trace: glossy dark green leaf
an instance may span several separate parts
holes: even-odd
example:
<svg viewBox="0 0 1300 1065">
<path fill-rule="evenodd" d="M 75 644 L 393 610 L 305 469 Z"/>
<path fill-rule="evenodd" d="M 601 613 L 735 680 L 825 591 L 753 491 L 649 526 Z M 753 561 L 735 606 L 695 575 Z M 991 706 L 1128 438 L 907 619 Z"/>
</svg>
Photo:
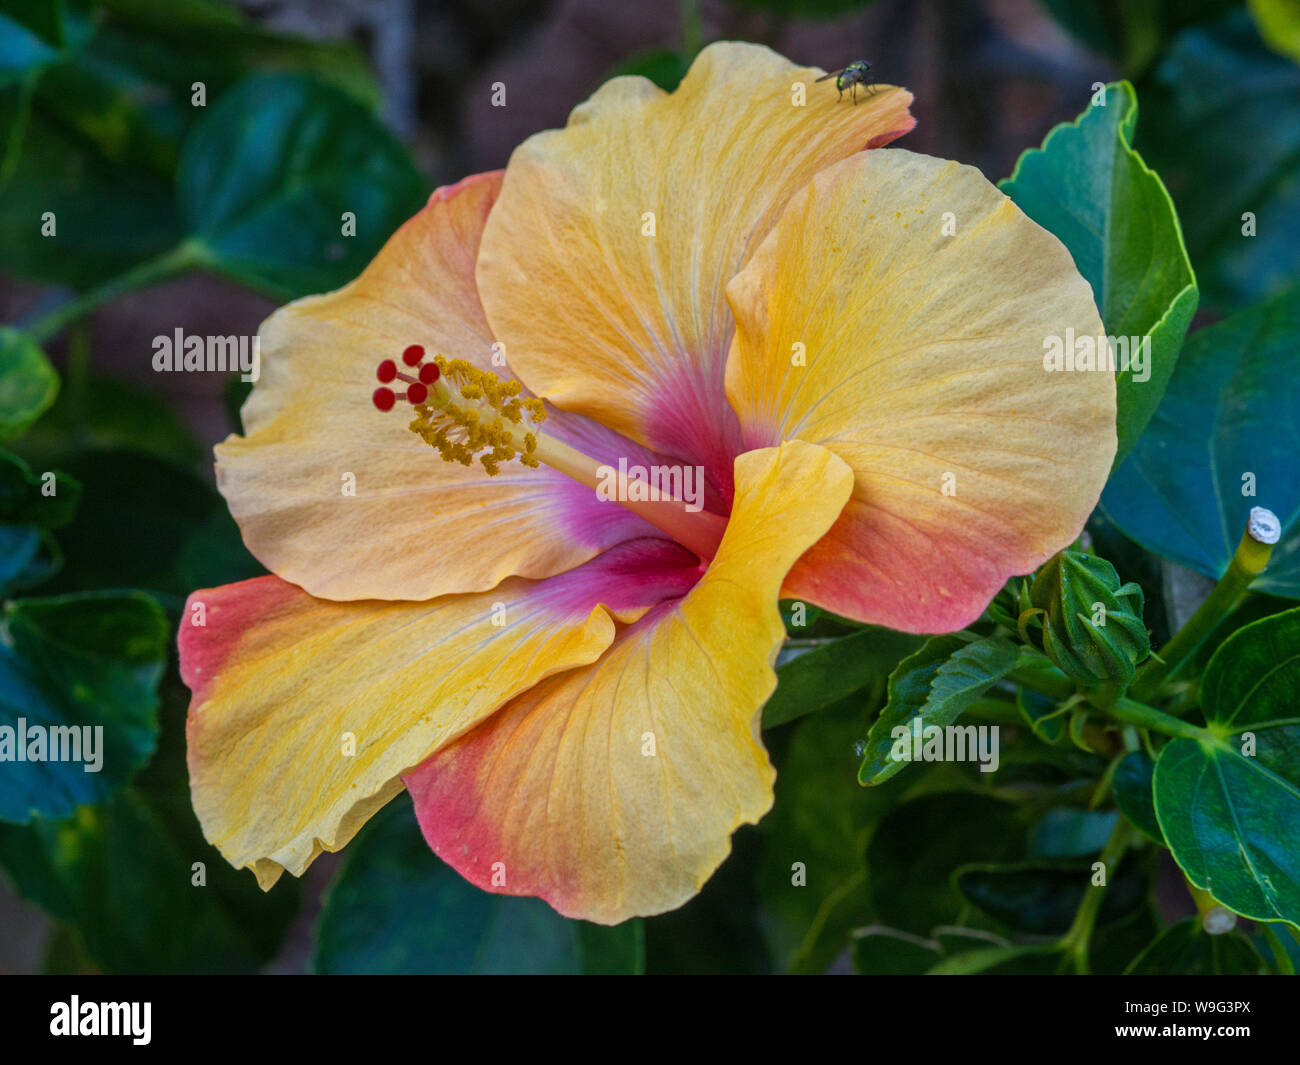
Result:
<svg viewBox="0 0 1300 1065">
<path fill-rule="evenodd" d="M 87 5 L 79 0 L 0 0 L 0 87 L 22 80 L 59 59 L 64 53 L 78 48 L 88 37 L 92 28 Z"/>
<path fill-rule="evenodd" d="M 981 947 L 949 955 L 928 971 L 928 975 L 1050 975 L 1057 972 L 1060 962 L 1055 950 L 1048 944 L 1010 944 L 1003 946 Z"/>
<path fill-rule="evenodd" d="M 278 31 L 242 13 L 236 6 L 217 0 L 97 0 L 109 15 L 109 28 L 149 44 L 148 53 L 141 47 L 131 61 L 155 78 L 186 88 L 186 95 L 193 81 L 203 81 L 210 89 L 220 90 L 238 74 L 250 71 L 303 71 L 325 80 L 375 111 L 380 103 L 380 93 L 363 52 L 348 40 L 321 40 Z"/>
<path fill-rule="evenodd" d="M 297 885 L 288 877 L 265 895 L 246 872 L 232 871 L 197 832 L 177 829 L 178 814 L 194 822 L 189 810 L 169 811 L 145 799 L 132 787 L 104 805 L 80 807 L 68 820 L 37 820 L 28 826 L 0 826 L 0 861 L 19 891 L 57 918 L 75 927 L 88 953 L 105 971 L 117 973 L 210 973 L 250 971 L 271 958 L 297 907 Z"/>
<path fill-rule="evenodd" d="M 1140 907 L 1129 917 L 1095 929 L 1090 941 L 1089 960 L 1089 973 L 1096 975 L 1122 975 L 1131 963 L 1157 935 L 1163 923 L 1158 922 L 1148 899 L 1146 904 Z"/>
<path fill-rule="evenodd" d="M 1154 841 L 1163 845 L 1164 841 L 1156 815 L 1153 792 L 1154 763 L 1145 751 L 1134 751 L 1124 757 L 1117 768 L 1112 781 L 1116 804 L 1129 821 Z"/>
<path fill-rule="evenodd" d="M 979 863 L 963 867 L 954 874 L 955 884 L 964 897 L 984 912 L 1010 927 L 1033 935 L 1060 935 L 1069 928 L 1086 892 L 1098 889 L 1091 887 L 1092 869 L 1088 861 L 1038 861 L 1011 864 Z M 1131 914 L 1146 901 L 1147 883 L 1134 861 L 1126 861 L 1110 874 L 1097 918 L 1100 926 L 1119 920 Z"/>
<path fill-rule="evenodd" d="M 407 152 L 365 107 L 327 83 L 302 75 L 254 75 L 226 91 L 194 128 L 184 145 L 178 173 L 178 193 L 183 217 L 206 265 L 276 296 L 292 297 L 336 288 L 357 276 L 393 231 L 423 206 L 428 190 Z M 345 235 L 345 213 L 355 218 L 355 235 Z"/>
<path fill-rule="evenodd" d="M 13 447 L 30 464 L 47 468 L 86 451 L 132 451 L 146 454 L 198 473 L 211 465 L 211 453 L 202 449 L 174 411 L 162 398 L 112 376 L 92 373 L 80 389 L 74 383 L 63 389 L 52 406 Z"/>
<path fill-rule="evenodd" d="M 50 530 L 60 528 L 71 520 L 79 501 L 81 488 L 77 480 L 60 471 L 48 470 L 38 476 L 18 457 L 0 449 L 0 594 L 7 595 L 39 584 L 53 575 L 62 564 L 63 556 Z"/>
<path fill-rule="evenodd" d="M 619 76 L 639 76 L 647 78 L 663 90 L 670 92 L 675 90 L 690 66 L 690 58 L 679 51 L 670 49 L 654 49 L 634 55 L 611 71 L 607 78 Z"/>
<path fill-rule="evenodd" d="M 1166 181 L 1176 203 L 1205 304 L 1226 312 L 1241 309 L 1280 290 L 1300 274 L 1300 183 L 1295 182 L 1295 161 L 1300 150 L 1300 66 L 1266 47 L 1246 11 L 1238 10 L 1217 23 L 1187 30 L 1176 39 L 1144 91 L 1144 119 L 1138 134 L 1138 147 Z"/>
<path fill-rule="evenodd" d="M 62 560 L 55 541 L 46 531 L 35 525 L 16 525 L 0 524 L 0 595 L 5 596 L 40 583 L 56 572 Z"/>
<path fill-rule="evenodd" d="M 349 847 L 344 862 L 327 895 L 317 928 L 314 967 L 319 973 L 437 973 L 441 974 L 562 973 L 636 973 L 644 967 L 644 954 L 639 920 L 608 928 L 562 918 L 540 900 L 491 894 L 474 887 L 436 857 L 424 841 L 408 801 L 403 796 L 377 815 Z"/>
<path fill-rule="evenodd" d="M 647 975 L 746 975 L 772 972 L 775 964 L 765 941 L 755 884 L 759 866 L 760 841 L 755 826 L 743 826 L 732 836 L 732 853 L 692 899 L 678 909 L 644 920 Z"/>
<path fill-rule="evenodd" d="M 7 326 L 0 326 L 0 439 L 8 439 L 21 433 L 53 403 L 59 384 L 58 377 L 41 350 L 26 334 Z"/>
<path fill-rule="evenodd" d="M 260 575 L 265 571 L 248 553 L 220 495 L 204 481 L 185 470 L 147 455 L 124 451 L 84 452 L 66 457 L 67 469 L 83 483 L 83 500 L 75 520 L 58 534 L 67 562 L 53 587 L 138 587 L 155 594 L 168 610 L 178 610 L 190 591 Z"/>
<path fill-rule="evenodd" d="M 91 44 L 78 54 L 48 67 L 41 75 L 34 97 L 34 107 L 42 119 L 63 126 L 88 155 L 108 160 L 115 164 L 147 170 L 152 176 L 169 182 L 174 173 L 184 132 L 203 112 L 190 104 L 190 80 L 182 88 L 163 85 L 131 64 L 130 41 L 102 27 Z"/>
<path fill-rule="evenodd" d="M 786 647 L 777 661 L 778 687 L 763 709 L 763 728 L 772 728 L 823 708 L 865 687 L 875 679 L 888 676 L 902 658 L 915 650 L 922 638 L 873 627 L 843 637 L 829 638 L 812 647 Z"/>
<path fill-rule="evenodd" d="M 1127 970 L 1127 975 L 1236 975 L 1261 973 L 1264 968 L 1263 961 L 1245 936 L 1236 931 L 1218 935 L 1210 935 L 1204 931 L 1199 917 L 1189 917 L 1164 929 L 1134 961 Z"/>
<path fill-rule="evenodd" d="M 1261 921 L 1282 920 L 1300 928 L 1300 838 L 1294 828 L 1300 821 L 1300 611 L 1300 607 L 1243 627 L 1226 640 L 1212 658 L 1200 683 L 1207 731 L 1203 738 L 1176 738 L 1162 748 L 1154 773 L 1155 809 L 1165 840 L 1189 880 L 1236 913 Z"/>
<path fill-rule="evenodd" d="M 967 904 L 950 880 L 955 869 L 976 861 L 1008 861 L 1022 857 L 1025 846 L 1025 829 L 1013 804 L 977 792 L 947 792 L 919 797 L 896 807 L 881 822 L 871 839 L 867 854 L 871 891 L 879 920 L 887 925 L 927 936 L 937 926 L 957 923 Z"/>
<path fill-rule="evenodd" d="M 1117 817 L 1116 812 L 1080 809 L 1068 807 L 1057 807 L 1047 811 L 1031 829 L 1029 841 L 1029 854 L 1035 858 L 1054 859 L 1075 858 L 1098 853 L 1104 847 L 1114 828 Z"/>
<path fill-rule="evenodd" d="M 79 805 L 101 801 L 125 784 L 154 750 L 157 726 L 157 685 L 165 662 L 168 633 L 163 613 L 151 599 L 139 593 L 86 594 L 9 602 L 4 611 L 3 639 L 0 643 L 0 759 L 5 766 L 0 778 L 0 820 L 24 824 L 34 816 L 66 817 Z"/>
<path fill-rule="evenodd" d="M 1272 509 L 1282 523 L 1282 539 L 1254 589 L 1281 596 L 1300 598 L 1300 477 L 1296 477 L 1296 456 L 1300 451 L 1300 381 L 1295 354 L 1300 343 L 1300 285 L 1295 285 L 1268 301 L 1195 334 L 1187 344 L 1166 396 L 1147 433 L 1110 481 L 1101 500 L 1106 514 L 1125 534 L 1157 554 L 1217 578 L 1226 571 L 1254 506 Z"/>
<path fill-rule="evenodd" d="M 764 916 L 764 933 L 779 971 L 822 972 L 847 948 L 851 929 L 869 923 L 874 917 L 867 881 L 866 845 L 873 828 L 912 787 L 929 785 L 939 774 L 908 774 L 879 788 L 865 789 L 857 785 L 858 752 L 870 711 L 864 700 L 855 696 L 828 707 L 780 735 L 785 742 L 772 752 L 778 766 L 774 808 L 758 825 L 762 845 L 754 880 Z"/>
<path fill-rule="evenodd" d="M 1053 745 L 1062 744 L 1066 739 L 1066 726 L 1069 716 L 1061 711 L 1057 701 L 1028 688 L 1020 688 L 1016 695 L 1016 706 L 1036 737 L 1046 743 Z"/>
<path fill-rule="evenodd" d="M 1062 240 L 1092 288 L 1108 335 L 1124 342 L 1112 342 L 1116 380 L 1118 449 L 1116 464 L 1129 452 L 1154 413 L 1176 363 L 1185 334 L 1198 303 L 1198 293 L 1172 201 L 1159 178 L 1131 146 L 1138 105 L 1131 85 L 1124 81 L 1105 88 L 1105 106 L 1093 105 L 1074 123 L 1057 126 L 1040 147 L 1022 154 L 1011 177 L 999 185 L 1027 215 Z"/>
<path fill-rule="evenodd" d="M 1019 653 L 1016 645 L 1000 637 L 988 637 L 969 643 L 954 635 L 931 638 L 921 649 L 902 661 L 890 676 L 888 703 L 870 730 L 858 780 L 864 784 L 882 784 L 909 763 L 913 746 L 912 735 L 925 736 L 925 729 L 933 726 L 943 729 L 954 723 L 973 702 L 1016 667 Z M 964 760 L 975 761 L 974 752 L 965 751 Z M 896 748 L 908 757 L 895 758 Z M 894 731 L 899 729 L 907 729 L 907 735 Z"/>
<path fill-rule="evenodd" d="M 170 182 L 137 166 L 115 162 L 71 130 L 39 112 L 32 113 L 13 173 L 0 186 L 0 246 L 5 249 L 5 272 L 33 281 L 85 286 L 101 282 L 172 248 L 181 238 Z"/>
<path fill-rule="evenodd" d="M 48 529 L 57 529 L 67 524 L 75 513 L 81 497 L 81 484 L 74 478 L 59 471 L 43 471 L 39 476 L 20 458 L 0 448 L 0 522 L 21 525 L 30 525 Z"/>
<path fill-rule="evenodd" d="M 1176 4 L 1163 0 L 1126 0 L 1122 3 L 1113 3 L 1108 0 L 1041 0 L 1057 21 L 1093 52 L 1116 60 L 1125 72 L 1135 75 L 1146 69 L 1168 45 L 1170 39 L 1183 27 L 1215 18 L 1233 7 L 1237 0 L 1180 0 Z"/>
</svg>

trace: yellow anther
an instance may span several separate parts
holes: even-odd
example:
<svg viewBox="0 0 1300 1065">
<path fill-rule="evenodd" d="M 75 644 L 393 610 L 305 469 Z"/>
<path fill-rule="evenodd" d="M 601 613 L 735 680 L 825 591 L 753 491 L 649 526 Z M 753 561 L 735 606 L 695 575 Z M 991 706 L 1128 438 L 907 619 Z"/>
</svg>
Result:
<svg viewBox="0 0 1300 1065">
<path fill-rule="evenodd" d="M 523 465 L 533 468 L 539 466 L 537 435 L 530 430 L 545 420 L 546 413 L 542 401 L 532 398 L 521 398 L 522 386 L 518 381 L 501 379 L 491 372 L 481 370 L 465 360 L 451 359 L 438 355 L 433 360 L 439 368 L 439 378 L 430 389 L 427 401 L 415 408 L 417 415 L 408 427 L 438 451 L 443 459 L 469 466 L 477 458 L 489 476 L 497 474 L 501 464 L 517 457 Z"/>
</svg>

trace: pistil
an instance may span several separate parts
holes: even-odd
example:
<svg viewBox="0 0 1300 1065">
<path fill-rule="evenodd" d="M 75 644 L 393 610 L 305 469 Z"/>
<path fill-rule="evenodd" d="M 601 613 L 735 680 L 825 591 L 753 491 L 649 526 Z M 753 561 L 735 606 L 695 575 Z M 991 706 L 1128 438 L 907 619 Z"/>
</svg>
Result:
<svg viewBox="0 0 1300 1065">
<path fill-rule="evenodd" d="M 477 458 L 488 476 L 496 476 L 502 463 L 517 458 L 522 465 L 535 469 L 541 462 L 596 492 L 612 472 L 617 481 L 615 500 L 705 560 L 713 558 L 726 525 L 726 517 L 706 511 L 688 509 L 685 502 L 675 498 L 641 499 L 628 489 L 629 478 L 539 429 L 547 416 L 542 400 L 522 396 L 522 385 L 516 381 L 506 381 L 467 362 L 438 355 L 426 363 L 422 346 L 412 344 L 401 354 L 404 365 L 419 372 L 416 377 L 398 370 L 395 361 L 386 360 L 378 366 L 377 377 L 385 386 L 399 379 L 409 386 L 404 394 L 383 386 L 375 391 L 372 402 L 381 411 L 391 410 L 399 398 L 413 405 L 415 416 L 408 426 L 445 459 L 470 467 Z"/>
</svg>

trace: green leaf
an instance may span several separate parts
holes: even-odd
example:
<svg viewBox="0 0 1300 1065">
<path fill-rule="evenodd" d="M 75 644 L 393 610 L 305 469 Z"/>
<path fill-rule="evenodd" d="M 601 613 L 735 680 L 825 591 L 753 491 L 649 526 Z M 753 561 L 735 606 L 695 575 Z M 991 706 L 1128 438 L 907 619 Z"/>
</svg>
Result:
<svg viewBox="0 0 1300 1065">
<path fill-rule="evenodd" d="M 154 804 L 130 788 L 105 805 L 80 807 L 72 818 L 58 821 L 39 819 L 26 827 L 0 825 L 0 860 L 20 892 L 77 929 L 88 953 L 107 971 L 118 973 L 212 973 L 249 971 L 271 958 L 297 908 L 297 882 L 281 883 L 265 895 L 245 872 L 236 874 L 198 834 L 196 823 L 188 833 L 178 830 L 176 813 Z M 196 863 L 202 863 L 203 884 L 196 884 Z M 183 814 L 193 823 L 193 814 L 185 808 Z"/>
<path fill-rule="evenodd" d="M 767 948 L 755 886 L 758 869 L 759 840 L 757 827 L 743 825 L 732 838 L 732 852 L 697 895 L 679 909 L 645 919 L 646 973 L 652 975 L 747 974 L 770 973 L 774 962 Z"/>
<path fill-rule="evenodd" d="M 883 783 L 909 763 L 913 743 L 912 736 L 932 726 L 942 729 L 956 721 L 965 709 L 1016 667 L 1019 654 L 1016 645 L 1001 637 L 987 637 L 968 644 L 957 635 L 931 638 L 921 649 L 902 661 L 890 677 L 888 703 L 868 734 L 865 754 L 859 772 L 859 783 L 871 785 Z M 895 744 L 909 757 L 894 759 Z M 895 737 L 894 729 L 908 730 L 901 740 Z"/>
<path fill-rule="evenodd" d="M 1103 849 L 1113 830 L 1117 819 L 1115 812 L 1078 809 L 1069 807 L 1058 807 L 1047 811 L 1030 832 L 1029 854 L 1037 859 L 1076 858 L 1098 853 Z"/>
<path fill-rule="evenodd" d="M 1112 781 L 1116 805 L 1132 824 L 1155 842 L 1164 845 L 1164 840 L 1156 814 L 1153 791 L 1154 763 L 1144 751 L 1133 751 L 1124 757 L 1117 768 Z"/>
<path fill-rule="evenodd" d="M 1295 352 L 1300 342 L 1300 285 L 1295 285 L 1268 301 L 1195 334 L 1186 347 L 1168 391 L 1147 433 L 1111 480 L 1101 498 L 1105 513 L 1124 533 L 1153 552 L 1218 579 L 1227 569 L 1254 506 L 1265 506 L 1282 521 L 1282 539 L 1253 589 L 1300 599 L 1300 485 L 1294 458 L 1300 451 L 1300 376 L 1295 371 Z"/>
<path fill-rule="evenodd" d="M 566 973 L 636 973 L 644 967 L 641 922 L 632 921 L 610 928 L 562 918 L 539 899 L 490 894 L 471 885 L 434 855 L 423 839 L 409 803 L 401 799 L 382 810 L 349 847 L 343 863 L 326 896 L 316 933 L 315 971 L 322 973 L 435 973 L 439 974 Z"/>
<path fill-rule="evenodd" d="M 1057 701 L 1028 688 L 1019 688 L 1016 697 L 1016 707 L 1037 738 L 1051 745 L 1060 745 L 1066 741 L 1066 726 L 1068 715 L 1060 711 Z"/>
<path fill-rule="evenodd" d="M 1150 654 L 1149 638 L 1143 618 L 1144 595 L 1137 583 L 1122 584 L 1112 564 L 1092 554 L 1066 549 L 1054 556 L 1037 573 L 1028 592 L 1029 603 L 1039 609 L 1044 653 L 1067 675 L 1089 686 L 1109 681 L 1126 687 L 1132 679 L 1137 665 Z"/>
<path fill-rule="evenodd" d="M 34 816 L 65 817 L 79 805 L 101 801 L 125 784 L 154 750 L 157 726 L 157 685 L 165 662 L 168 631 L 163 613 L 151 599 L 139 593 L 86 594 L 11 602 L 5 608 L 0 654 L 0 755 L 5 766 L 0 778 L 0 820 L 24 824 Z M 51 760 L 58 742 L 60 760 Z"/>
<path fill-rule="evenodd" d="M 307 72 L 327 81 L 374 112 L 380 104 L 380 92 L 363 52 L 350 41 L 322 40 L 271 30 L 229 4 L 212 0 L 97 0 L 108 13 L 110 27 L 148 44 L 148 61 L 143 53 L 133 61 L 153 76 L 183 88 L 187 99 L 191 83 L 204 80 L 210 91 L 223 88 L 239 74 L 255 70 Z"/>
<path fill-rule="evenodd" d="M 916 649 L 922 638 L 873 627 L 843 637 L 828 639 L 808 648 L 787 646 L 782 652 L 777 665 L 778 687 L 763 709 L 763 729 L 772 728 L 821 709 L 865 687 L 877 678 L 887 676 L 903 657 Z"/>
<path fill-rule="evenodd" d="M 53 403 L 59 384 L 58 377 L 39 347 L 22 332 L 7 326 L 0 326 L 0 439 L 8 439 L 21 433 Z"/>
<path fill-rule="evenodd" d="M 57 465 L 85 451 L 131 451 L 143 453 L 195 472 L 210 466 L 211 454 L 200 447 L 170 405 L 158 396 L 108 375 L 91 374 L 82 388 L 67 386 L 45 414 L 13 448 L 32 465 Z"/>
<path fill-rule="evenodd" d="M 669 49 L 654 49 L 636 54 L 613 69 L 604 80 L 619 76 L 640 76 L 646 78 L 668 93 L 675 90 L 690 66 L 690 57 L 677 50 Z"/>
<path fill-rule="evenodd" d="M 79 502 L 81 487 L 77 480 L 61 472 L 47 471 L 38 478 L 21 459 L 0 449 L 0 594 L 7 595 L 16 590 L 30 587 L 52 576 L 62 564 L 63 555 L 49 530 L 61 527 L 70 521 Z"/>
<path fill-rule="evenodd" d="M 101 282 L 166 251 L 181 239 L 170 182 L 137 166 L 114 161 L 55 119 L 38 112 L 32 114 L 14 171 L 6 182 L 0 173 L 0 245 L 5 249 L 5 272 L 33 281 L 86 287 Z"/>
<path fill-rule="evenodd" d="M 879 920 L 892 927 L 927 935 L 937 926 L 958 923 L 966 905 L 950 879 L 959 867 L 978 861 L 1010 861 L 1024 854 L 1025 829 L 1013 804 L 976 792 L 948 792 L 922 796 L 897 806 L 882 821 L 872 837 L 866 856 L 871 878 L 871 892 Z"/>
<path fill-rule="evenodd" d="M 44 67 L 58 60 L 64 52 L 78 49 L 92 32 L 92 25 L 84 4 L 76 0 L 0 0 L 0 88 L 30 77 Z"/>
<path fill-rule="evenodd" d="M 1199 917 L 1189 917 L 1164 929 L 1132 963 L 1126 971 L 1126 975 L 1228 975 L 1257 974 L 1264 971 L 1263 961 L 1245 936 L 1235 931 L 1218 935 L 1210 935 L 1204 931 Z"/>
<path fill-rule="evenodd" d="M 1164 838 L 1188 879 L 1234 912 L 1258 921 L 1281 920 L 1300 928 L 1300 841 L 1294 829 L 1300 822 L 1300 636 L 1299 607 L 1243 627 L 1226 640 L 1212 658 L 1201 681 L 1202 706 L 1209 729 L 1203 738 L 1175 738 L 1161 750 L 1154 773 L 1155 809 Z"/>
<path fill-rule="evenodd" d="M 1092 52 L 1112 58 L 1128 73 L 1135 75 L 1145 70 L 1167 45 L 1168 40 L 1182 27 L 1217 17 L 1234 5 L 1237 0 L 1182 0 L 1172 4 L 1164 0 L 1126 0 L 1122 4 L 1105 0 L 1041 0 L 1054 18 Z"/>
<path fill-rule="evenodd" d="M 1112 344 L 1116 376 L 1118 450 L 1115 459 L 1116 466 L 1137 441 L 1160 402 L 1198 302 L 1197 288 L 1172 201 L 1161 181 L 1131 146 L 1138 105 L 1130 84 L 1121 82 L 1106 87 L 1104 106 L 1092 105 L 1072 124 L 1062 124 L 1049 133 L 1041 148 L 1026 151 L 1001 187 L 1029 217 L 1057 236 L 1070 252 L 1081 274 L 1089 281 L 1109 337 L 1128 339 Z M 1139 344 L 1149 345 L 1138 359 Z"/>
<path fill-rule="evenodd" d="M 1050 975 L 1056 972 L 1058 963 L 1053 946 L 1045 944 L 1026 944 L 994 947 L 968 951 L 951 955 L 929 970 L 927 975 L 962 975 L 985 974 L 1008 975 Z"/>
<path fill-rule="evenodd" d="M 140 587 L 156 595 L 167 610 L 178 610 L 190 591 L 260 575 L 265 571 L 248 553 L 221 497 L 205 482 L 189 472 L 146 455 L 121 450 L 67 455 L 66 466 L 83 484 L 82 504 L 74 521 L 59 533 L 67 564 L 53 587 Z"/>
<path fill-rule="evenodd" d="M 873 828 L 918 781 L 912 774 L 879 788 L 863 789 L 856 781 L 860 744 L 869 709 L 862 698 L 847 698 L 802 721 L 780 736 L 784 742 L 772 751 L 778 767 L 773 810 L 758 825 L 762 847 L 754 880 L 764 916 L 764 933 L 779 970 L 814 974 L 825 970 L 848 945 L 850 930 L 874 919 L 867 883 L 866 845 Z"/>
<path fill-rule="evenodd" d="M 1052 861 L 1038 860 L 1008 864 L 984 862 L 965 866 L 954 873 L 954 882 L 963 896 L 982 911 L 1011 928 L 1033 935 L 1059 935 L 1068 930 L 1091 882 L 1091 864 L 1086 861 Z M 1106 925 L 1129 916 L 1144 904 L 1147 891 L 1146 879 L 1134 861 L 1124 861 L 1113 872 L 1102 900 L 1097 920 L 1099 925 Z"/>
<path fill-rule="evenodd" d="M 49 471 L 47 475 L 37 477 L 22 459 L 0 448 L 0 522 L 23 525 L 31 525 L 46 529 L 57 529 L 67 524 L 75 513 L 81 497 L 81 484 L 74 478 L 61 472 Z"/>
<path fill-rule="evenodd" d="M 1300 183 L 1295 180 L 1296 159 L 1300 152 L 1300 67 L 1266 47 L 1246 11 L 1240 9 L 1215 24 L 1183 31 L 1159 66 L 1144 93 L 1145 116 L 1138 140 L 1139 149 L 1165 180 L 1177 206 L 1205 303 L 1225 313 L 1244 308 L 1279 291 L 1300 275 Z"/>
<path fill-rule="evenodd" d="M 407 152 L 370 112 L 333 86 L 301 74 L 254 75 L 225 92 L 195 127 L 184 145 L 178 173 L 178 193 L 183 217 L 206 265 L 276 296 L 288 298 L 336 288 L 357 276 L 395 229 L 423 206 L 428 190 Z M 355 215 L 355 236 L 344 236 L 344 213 Z"/>
<path fill-rule="evenodd" d="M 1261 36 L 1271 49 L 1300 63 L 1300 4 L 1295 0 L 1248 0 L 1248 6 Z"/>
<path fill-rule="evenodd" d="M 0 525 L 0 595 L 8 595 L 17 590 L 28 588 L 45 580 L 58 570 L 62 563 L 62 557 L 52 536 L 36 525 Z"/>
</svg>

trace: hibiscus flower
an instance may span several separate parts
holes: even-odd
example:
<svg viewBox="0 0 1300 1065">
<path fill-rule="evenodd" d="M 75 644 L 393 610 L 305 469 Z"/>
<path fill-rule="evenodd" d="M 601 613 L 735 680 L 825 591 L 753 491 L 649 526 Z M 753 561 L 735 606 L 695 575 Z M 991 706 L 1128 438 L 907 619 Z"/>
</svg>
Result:
<svg viewBox="0 0 1300 1065">
<path fill-rule="evenodd" d="M 908 92 L 887 85 L 854 106 L 814 87 L 819 74 L 751 44 L 707 47 L 671 95 L 640 78 L 614 78 L 574 112 L 566 128 L 530 137 L 503 171 L 438 190 L 351 285 L 283 307 L 262 326 L 263 375 L 243 409 L 245 432 L 217 446 L 218 483 L 251 551 L 275 575 L 194 593 L 179 637 L 183 675 L 193 694 L 187 733 L 193 802 L 206 835 L 233 865 L 252 868 L 264 888 L 346 844 L 375 811 L 406 787 L 430 847 L 469 880 L 488 890 L 542 897 L 562 914 L 609 924 L 671 909 L 693 896 L 727 855 L 735 828 L 758 821 L 772 804 L 774 775 L 759 729 L 784 634 L 777 598 L 794 597 L 852 619 L 912 632 L 948 632 L 972 622 L 1009 576 L 1028 572 L 1076 537 L 1100 493 L 1115 450 L 1113 377 L 1043 371 L 1046 337 L 1103 333 L 1091 291 L 1064 248 L 971 168 L 883 146 L 911 129 Z M 615 502 L 598 489 L 619 464 L 702 472 L 700 500 L 653 498 L 623 478 Z"/>
</svg>

